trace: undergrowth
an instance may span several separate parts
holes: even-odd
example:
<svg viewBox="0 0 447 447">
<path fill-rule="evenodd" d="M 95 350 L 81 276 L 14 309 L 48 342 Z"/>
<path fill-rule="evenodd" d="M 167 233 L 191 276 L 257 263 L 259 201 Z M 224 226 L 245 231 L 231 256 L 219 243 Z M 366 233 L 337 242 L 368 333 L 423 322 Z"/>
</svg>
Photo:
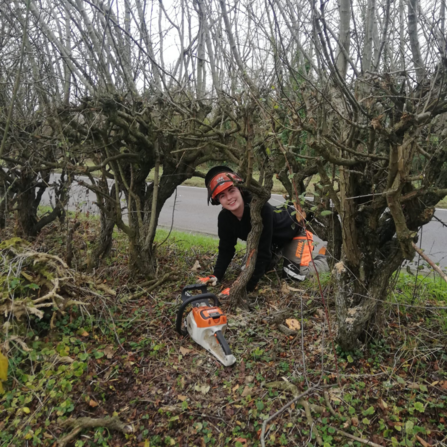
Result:
<svg viewBox="0 0 447 447">
<path fill-rule="evenodd" d="M 348 353 L 334 350 L 331 338 L 334 334 L 333 284 L 329 274 L 322 278 L 322 286 L 332 324 L 330 334 L 316 280 L 293 285 L 282 283 L 275 272 L 269 273 L 250 297 L 251 311 L 232 310 L 224 301 L 221 306 L 228 316 L 227 339 L 238 361 L 234 367 L 225 368 L 189 338 L 179 337 L 174 328 L 180 293 L 185 285 L 195 283 L 198 276 L 211 273 L 217 250 L 217 239 L 172 233 L 167 241 L 158 247 L 159 277 L 172 273 L 167 282 L 146 293 L 141 293 L 142 278 L 133 277 L 126 267 L 127 249 L 124 238 L 116 237 L 111 255 L 82 288 L 84 305 L 71 306 L 51 321 L 55 308 L 49 307 L 41 319 L 34 315 L 23 315 L 19 321 L 3 317 L 0 350 L 9 360 L 8 378 L 3 384 L 6 393 L 0 397 L 0 446 L 56 445 L 70 430 L 61 425 L 66 419 L 116 417 L 133 426 L 133 433 L 126 434 L 100 427 L 82 430 L 69 445 L 82 446 L 258 446 L 263 422 L 297 394 L 318 383 L 315 391 L 267 424 L 265 443 L 270 446 L 291 445 L 362 446 L 354 437 L 384 446 L 411 446 L 446 445 L 447 341 L 446 328 L 447 286 L 437 280 L 401 274 L 397 277 L 388 301 L 381 306 L 382 325 L 358 351 Z M 75 265 L 80 270 L 97 222 L 85 221 L 75 237 Z M 50 229 L 32 247 L 63 258 L 63 229 Z M 296 335 L 283 335 L 278 326 L 285 318 L 297 319 L 301 328 Z M 223 288 L 237 276 L 244 252 L 241 246 Z M 39 288 L 25 288 L 30 282 L 22 276 L 20 293 L 31 298 L 39 295 Z M 3 284 L 13 281 L 4 263 L 0 275 Z M 159 231 L 156 241 L 160 243 L 166 238 L 167 232 Z M 310 420 L 305 405 L 311 405 Z"/>
</svg>

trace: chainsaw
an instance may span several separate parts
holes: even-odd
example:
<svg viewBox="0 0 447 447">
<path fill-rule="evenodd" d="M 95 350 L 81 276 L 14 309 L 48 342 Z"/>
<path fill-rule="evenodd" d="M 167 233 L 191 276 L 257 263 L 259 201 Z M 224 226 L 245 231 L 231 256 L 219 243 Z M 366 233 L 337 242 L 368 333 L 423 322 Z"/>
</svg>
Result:
<svg viewBox="0 0 447 447">
<path fill-rule="evenodd" d="M 176 329 L 179 334 L 184 335 L 189 334 L 193 340 L 212 354 L 225 366 L 231 366 L 236 362 L 236 358 L 232 354 L 231 350 L 223 334 L 227 325 L 227 319 L 225 315 L 219 307 L 220 304 L 218 298 L 213 294 L 207 291 L 207 286 L 203 284 L 187 285 L 182 291 L 182 303 L 177 314 L 176 325 Z M 192 309 L 184 319 L 185 309 L 191 305 Z M 190 295 L 192 290 L 199 290 L 202 292 L 198 295 Z M 213 305 L 209 304 L 211 299 Z"/>
</svg>

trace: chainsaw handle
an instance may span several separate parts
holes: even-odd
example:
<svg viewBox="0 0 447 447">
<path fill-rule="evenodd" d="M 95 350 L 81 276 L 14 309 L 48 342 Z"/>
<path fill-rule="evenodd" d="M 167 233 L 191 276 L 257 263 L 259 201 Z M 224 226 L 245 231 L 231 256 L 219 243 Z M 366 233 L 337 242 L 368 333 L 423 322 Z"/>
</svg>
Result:
<svg viewBox="0 0 447 447">
<path fill-rule="evenodd" d="M 201 290 L 202 294 L 204 294 L 208 293 L 207 288 L 207 284 L 200 283 L 192 285 L 188 285 L 183 288 L 181 297 L 183 301 L 184 301 L 190 297 L 190 295 L 186 293 L 189 291 L 196 290 Z"/>
<path fill-rule="evenodd" d="M 197 301 L 202 301 L 208 299 L 212 299 L 214 306 L 219 306 L 220 304 L 217 296 L 212 293 L 208 292 L 208 293 L 201 294 L 193 296 L 184 300 L 179 309 L 177 314 L 176 325 L 176 331 L 181 335 L 186 335 L 187 331 L 182 329 L 182 323 L 184 310 L 185 310 L 187 306 Z M 187 288 L 185 287 L 183 291 Z M 194 288 L 197 289 L 197 287 Z M 183 298 L 183 293 L 182 296 Z"/>
</svg>

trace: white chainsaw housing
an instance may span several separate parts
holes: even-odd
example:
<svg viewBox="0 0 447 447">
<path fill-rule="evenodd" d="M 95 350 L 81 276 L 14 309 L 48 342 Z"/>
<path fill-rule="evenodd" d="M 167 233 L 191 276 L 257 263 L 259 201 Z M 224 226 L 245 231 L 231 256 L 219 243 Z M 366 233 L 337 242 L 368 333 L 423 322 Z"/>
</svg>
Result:
<svg viewBox="0 0 447 447">
<path fill-rule="evenodd" d="M 217 325 L 206 328 L 202 328 L 198 327 L 192 312 L 190 312 L 185 319 L 185 325 L 189 334 L 193 340 L 212 354 L 225 366 L 232 366 L 236 361 L 235 355 L 226 355 L 223 350 L 220 344 L 216 338 L 215 333 L 220 330 L 224 334 L 226 328 L 226 324 Z"/>
</svg>

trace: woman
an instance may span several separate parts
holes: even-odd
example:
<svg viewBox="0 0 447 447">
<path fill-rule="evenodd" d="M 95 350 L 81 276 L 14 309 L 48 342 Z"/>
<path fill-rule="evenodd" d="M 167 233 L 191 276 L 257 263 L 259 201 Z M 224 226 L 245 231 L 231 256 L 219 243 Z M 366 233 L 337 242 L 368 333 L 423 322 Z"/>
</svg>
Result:
<svg viewBox="0 0 447 447">
<path fill-rule="evenodd" d="M 258 247 L 258 253 L 254 272 L 247 285 L 247 292 L 253 291 L 259 280 L 267 270 L 273 259 L 273 250 L 277 253 L 282 252 L 284 259 L 283 276 L 300 281 L 304 280 L 308 274 L 314 273 L 311 252 L 313 239 L 313 235 L 298 224 L 294 217 L 295 209 L 287 204 L 276 208 L 266 202 L 261 211 L 263 229 Z M 209 171 L 204 179 L 208 192 L 208 200 L 214 205 L 221 205 L 223 209 L 218 216 L 218 230 L 219 242 L 218 257 L 212 276 L 200 279 L 203 283 L 212 280 L 222 280 L 227 268 L 234 256 L 237 239 L 246 240 L 251 229 L 250 207 L 251 197 L 247 192 L 240 189 L 237 185 L 244 181 L 227 166 L 216 166 Z M 319 272 L 329 270 L 325 256 L 319 255 L 314 261 Z M 229 289 L 225 289 L 225 294 L 229 294 Z"/>
</svg>

